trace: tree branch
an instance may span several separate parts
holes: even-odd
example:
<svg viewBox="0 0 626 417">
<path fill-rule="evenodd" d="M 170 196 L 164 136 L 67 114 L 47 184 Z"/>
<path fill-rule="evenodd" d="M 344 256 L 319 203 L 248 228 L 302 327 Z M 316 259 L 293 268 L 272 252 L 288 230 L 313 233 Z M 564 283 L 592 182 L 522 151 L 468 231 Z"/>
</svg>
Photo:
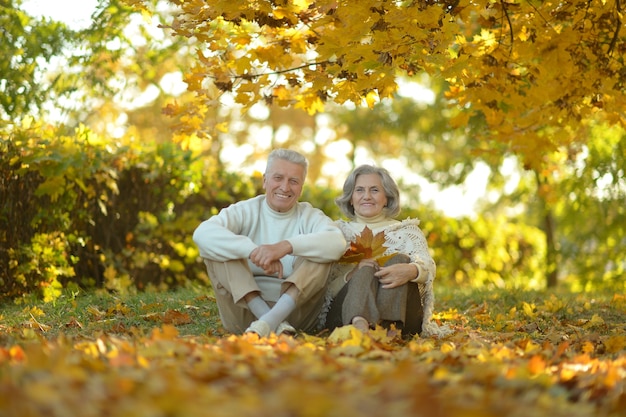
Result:
<svg viewBox="0 0 626 417">
<path fill-rule="evenodd" d="M 505 1 L 504 0 L 500 0 L 505 17 L 509 25 L 509 35 L 511 42 L 511 44 L 509 54 L 511 54 L 513 49 L 514 37 L 513 28 L 512 24 Z"/>
<path fill-rule="evenodd" d="M 330 61 L 323 61 L 317 62 L 307 63 L 297 67 L 263 73 L 253 74 L 231 75 L 230 78 L 235 80 L 238 79 L 249 80 L 267 75 L 275 75 L 282 74 L 295 71 L 312 66 L 317 65 L 329 64 L 333 62 Z M 211 78 L 219 78 L 210 74 L 205 74 L 206 77 Z"/>
<path fill-rule="evenodd" d="M 610 43 L 608 51 L 608 55 L 611 56 L 614 51 L 618 39 L 622 24 L 621 13 L 622 12 L 621 7 L 620 0 L 615 0 L 616 13 L 617 17 L 617 22 L 613 36 L 613 37 Z"/>
</svg>

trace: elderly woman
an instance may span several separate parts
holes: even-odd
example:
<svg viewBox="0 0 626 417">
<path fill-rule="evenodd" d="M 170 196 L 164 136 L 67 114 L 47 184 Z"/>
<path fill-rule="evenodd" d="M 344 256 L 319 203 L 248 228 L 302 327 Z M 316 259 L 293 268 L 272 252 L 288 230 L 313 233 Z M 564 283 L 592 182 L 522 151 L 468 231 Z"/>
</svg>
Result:
<svg viewBox="0 0 626 417">
<path fill-rule="evenodd" d="M 373 253 L 364 253 L 357 262 L 352 263 L 340 261 L 334 265 L 331 271 L 326 303 L 320 316 L 322 324 L 329 329 L 351 324 L 364 332 L 377 325 L 389 328 L 392 324 L 401 329 L 404 336 L 411 336 L 416 334 L 429 335 L 447 333 L 431 321 L 434 300 L 433 284 L 437 267 L 429 252 L 428 245 L 417 219 L 395 220 L 400 211 L 398 186 L 385 168 L 362 164 L 350 173 L 343 186 L 343 194 L 335 201 L 349 221 L 340 220 L 336 222 L 354 251 L 368 243 L 367 236 L 373 237 L 384 232 L 384 248 L 378 248 L 378 252 L 385 251 L 375 259 L 366 257 Z M 372 252 L 371 247 L 364 252 Z"/>
</svg>

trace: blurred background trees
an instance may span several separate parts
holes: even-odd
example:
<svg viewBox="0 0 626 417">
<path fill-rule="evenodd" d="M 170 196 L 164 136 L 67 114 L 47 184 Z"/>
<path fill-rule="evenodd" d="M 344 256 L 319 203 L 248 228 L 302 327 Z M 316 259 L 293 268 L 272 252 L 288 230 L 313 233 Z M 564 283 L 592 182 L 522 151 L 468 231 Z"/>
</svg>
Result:
<svg viewBox="0 0 626 417">
<path fill-rule="evenodd" d="M 113 291 L 129 291 L 185 285 L 190 281 L 206 282 L 205 272 L 190 237 L 198 223 L 230 203 L 262 192 L 260 176 L 269 149 L 279 146 L 296 148 L 307 155 L 312 165 L 303 198 L 314 203 L 335 219 L 340 215 L 333 202 L 348 171 L 356 165 L 369 162 L 386 166 L 398 179 L 403 192 L 404 216 L 419 217 L 438 265 L 438 284 L 533 289 L 561 285 L 584 291 L 600 285 L 622 290 L 626 251 L 624 211 L 626 136 L 620 125 L 590 116 L 564 127 L 577 136 L 564 142 L 558 123 L 542 127 L 540 144 L 552 136 L 561 138 L 554 146 L 518 153 L 520 141 L 489 140 L 489 122 L 480 111 L 467 119 L 463 115 L 473 103 L 461 105 L 450 96 L 451 80 L 416 69 L 397 73 L 398 89 L 374 99 L 366 93 L 341 103 L 325 102 L 322 111 L 310 112 L 305 105 L 284 105 L 279 95 L 247 103 L 223 85 L 227 79 L 205 79 L 201 70 L 205 45 L 201 30 L 187 36 L 174 36 L 171 27 L 183 17 L 177 1 L 97 1 L 88 25 L 79 27 L 39 15 L 20 0 L 5 0 L 0 3 L 4 59 L 0 65 L 0 291 L 5 298 L 34 293 L 53 300 L 65 289 L 104 288 Z M 477 32 L 502 30 L 468 25 L 462 31 L 469 40 Z M 225 37 L 221 47 L 230 48 L 237 38 Z M 496 110 L 508 118 L 506 105 Z M 185 2 L 196 6 L 199 14 L 204 3 Z M 616 48 L 623 46 L 623 37 L 617 37 Z M 535 133 L 527 139 L 532 148 Z"/>
</svg>

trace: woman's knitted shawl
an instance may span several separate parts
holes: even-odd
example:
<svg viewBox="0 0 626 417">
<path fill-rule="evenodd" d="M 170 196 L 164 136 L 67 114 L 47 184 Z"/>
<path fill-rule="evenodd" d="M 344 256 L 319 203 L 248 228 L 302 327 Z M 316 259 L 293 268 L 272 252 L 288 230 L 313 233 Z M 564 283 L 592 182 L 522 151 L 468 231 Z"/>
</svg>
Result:
<svg viewBox="0 0 626 417">
<path fill-rule="evenodd" d="M 450 329 L 441 327 L 432 321 L 434 302 L 433 283 L 436 272 L 435 262 L 430 254 L 425 236 L 419 226 L 420 222 L 418 219 L 408 219 L 390 224 L 385 221 L 383 226 L 377 228 L 375 224 L 369 225 L 374 235 L 384 230 L 385 235 L 385 255 L 397 253 L 403 253 L 409 255 L 411 262 L 420 265 L 421 274 L 427 275 L 425 281 L 418 284 L 422 301 L 423 313 L 422 336 L 444 336 L 450 333 Z M 355 265 L 336 262 L 331 268 L 327 293 L 319 317 L 320 329 L 324 326 L 331 302 L 345 283 L 344 277 Z M 362 226 L 339 219 L 336 223 L 342 231 L 347 241 L 353 243 L 362 230 Z"/>
</svg>

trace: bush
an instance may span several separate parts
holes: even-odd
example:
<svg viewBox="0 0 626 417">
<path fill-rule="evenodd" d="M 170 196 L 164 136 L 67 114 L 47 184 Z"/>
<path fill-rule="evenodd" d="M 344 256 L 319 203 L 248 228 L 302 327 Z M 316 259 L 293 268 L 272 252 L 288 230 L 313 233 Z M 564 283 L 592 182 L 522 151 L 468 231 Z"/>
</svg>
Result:
<svg viewBox="0 0 626 417">
<path fill-rule="evenodd" d="M 26 123 L 12 132 L 2 144 L 0 163 L 0 189 L 4 197 L 0 213 L 2 240 L 7 243 L 0 251 L 0 290 L 3 297 L 12 297 L 33 293 L 53 298 L 61 286 L 74 285 L 124 291 L 155 286 L 161 288 L 180 286 L 190 280 L 205 280 L 204 267 L 198 260 L 198 252 L 191 239 L 192 232 L 201 221 L 233 201 L 250 197 L 261 191 L 259 178 L 246 180 L 211 167 L 210 158 L 203 160 L 197 155 L 174 144 L 141 143 L 130 139 L 116 141 L 104 140 L 83 127 L 70 136 L 60 135 L 56 130 Z"/>
<path fill-rule="evenodd" d="M 448 218 L 440 212 L 425 209 L 404 210 L 400 217 L 419 218 L 421 227 L 426 235 L 430 250 L 437 265 L 437 284 L 471 287 L 536 289 L 545 288 L 545 239 L 543 233 L 537 228 L 519 223 L 501 216 L 494 218 L 487 216 L 475 218 Z"/>
</svg>

